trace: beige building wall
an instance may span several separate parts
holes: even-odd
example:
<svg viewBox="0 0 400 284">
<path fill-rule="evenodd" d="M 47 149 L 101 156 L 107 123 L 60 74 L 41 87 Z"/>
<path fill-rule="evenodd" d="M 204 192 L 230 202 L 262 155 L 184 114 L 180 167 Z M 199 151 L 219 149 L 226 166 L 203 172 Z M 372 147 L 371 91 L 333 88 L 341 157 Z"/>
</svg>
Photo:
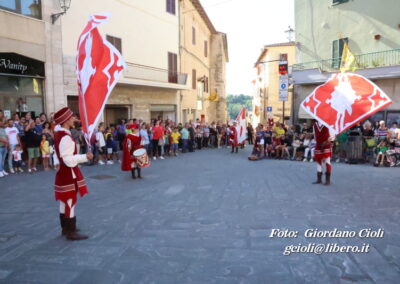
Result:
<svg viewBox="0 0 400 284">
<path fill-rule="evenodd" d="M 152 105 L 156 105 L 158 110 L 165 105 L 165 113 L 173 106 L 175 110 L 175 115 L 171 119 L 179 122 L 179 98 L 178 89 L 186 89 L 186 84 L 174 84 L 168 82 L 168 52 L 177 54 L 177 64 L 179 73 L 179 6 L 176 2 L 175 15 L 167 12 L 165 0 L 154 0 L 150 1 L 134 0 L 98 1 L 94 0 L 73 1 L 70 9 L 63 18 L 62 32 L 63 36 L 64 64 L 64 80 L 65 92 L 72 104 L 76 105 L 77 87 L 75 69 L 76 44 L 83 29 L 86 25 L 91 14 L 110 12 L 111 16 L 108 23 L 99 26 L 99 32 L 104 36 L 109 35 L 121 39 L 122 55 L 127 64 L 127 68 L 116 87 L 112 92 L 106 107 L 111 109 L 119 105 L 127 108 L 129 117 L 119 117 L 120 118 L 141 118 L 147 121 L 151 119 Z M 103 118 L 107 124 L 117 122 L 109 119 L 104 114 Z M 117 113 L 112 117 L 118 117 Z M 172 115 L 168 111 L 168 116 Z"/>
<path fill-rule="evenodd" d="M 41 0 L 41 9 L 42 19 L 38 19 L 7 11 L 0 9 L 0 52 L 10 52 L 15 53 L 41 61 L 45 63 L 44 95 L 43 102 L 43 110 L 48 113 L 54 112 L 59 108 L 66 105 L 66 100 L 63 94 L 62 59 L 61 30 L 59 21 L 54 24 L 51 21 L 51 14 L 60 12 L 60 8 L 57 1 L 47 0 Z"/>
<path fill-rule="evenodd" d="M 260 115 L 262 117 L 261 121 L 265 121 L 267 116 L 266 111 L 266 107 L 272 107 L 272 114 L 274 120 L 282 121 L 283 111 L 283 102 L 279 100 L 279 83 L 280 75 L 278 71 L 279 67 L 280 54 L 288 54 L 288 66 L 295 64 L 295 47 L 293 43 L 288 43 L 287 45 L 283 44 L 271 45 L 266 46 L 262 52 L 258 60 L 260 63 L 262 72 L 259 76 L 261 80 L 257 80 L 259 89 L 261 88 L 262 97 L 261 98 L 261 104 L 260 108 L 262 111 Z M 285 102 L 285 117 L 290 117 L 291 115 L 292 92 L 289 92 L 288 101 Z"/>
<path fill-rule="evenodd" d="M 226 85 L 225 65 L 228 60 L 227 50 L 226 35 L 217 32 L 208 18 L 199 1 L 195 0 L 181 0 L 180 5 L 181 21 L 180 25 L 181 39 L 180 37 L 181 63 L 181 72 L 189 74 L 188 79 L 189 90 L 181 91 L 181 101 L 182 121 L 194 120 L 203 116 L 207 122 L 220 120 L 224 120 L 226 116 L 226 96 L 225 83 Z M 219 102 L 213 102 L 208 99 L 212 93 L 218 94 Z M 208 77 L 208 90 L 204 88 L 203 79 Z M 195 45 L 192 40 L 193 34 L 193 28 L 195 31 Z M 196 78 L 193 78 L 193 70 L 196 70 Z M 193 80 L 196 80 L 196 87 L 193 86 Z"/>
</svg>

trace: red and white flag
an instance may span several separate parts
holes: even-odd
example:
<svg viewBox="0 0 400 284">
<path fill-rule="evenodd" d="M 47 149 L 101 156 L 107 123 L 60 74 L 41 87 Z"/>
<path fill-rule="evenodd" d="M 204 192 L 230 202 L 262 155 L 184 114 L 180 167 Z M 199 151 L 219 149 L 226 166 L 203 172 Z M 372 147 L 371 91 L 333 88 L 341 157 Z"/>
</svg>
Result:
<svg viewBox="0 0 400 284">
<path fill-rule="evenodd" d="M 357 74 L 346 73 L 342 74 L 335 74 L 325 83 L 317 87 L 301 104 L 304 110 L 321 123 L 330 129 L 333 134 L 337 135 L 343 132 L 377 112 L 381 110 L 392 103 L 391 99 L 375 84 L 366 78 Z"/>
<path fill-rule="evenodd" d="M 77 55 L 76 59 L 77 67 L 77 76 L 79 95 L 79 108 L 83 129 L 87 139 L 90 139 L 103 111 L 108 98 L 112 90 L 116 84 L 119 77 L 126 65 L 119 51 L 114 46 L 101 36 L 97 28 L 99 25 L 107 22 L 109 18 L 109 14 L 103 14 L 101 15 L 94 15 L 90 17 L 87 25 L 80 36 L 77 47 Z"/>
<path fill-rule="evenodd" d="M 237 144 L 241 144 L 242 143 L 246 140 L 247 136 L 247 132 L 246 115 L 246 110 L 244 106 L 236 118 L 237 126 L 236 125 L 237 134 Z"/>
</svg>

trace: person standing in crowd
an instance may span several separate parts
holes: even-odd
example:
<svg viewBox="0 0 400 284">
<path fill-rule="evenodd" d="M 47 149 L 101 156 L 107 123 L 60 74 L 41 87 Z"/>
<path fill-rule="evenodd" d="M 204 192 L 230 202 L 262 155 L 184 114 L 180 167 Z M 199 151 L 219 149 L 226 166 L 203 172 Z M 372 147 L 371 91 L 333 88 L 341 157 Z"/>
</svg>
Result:
<svg viewBox="0 0 400 284">
<path fill-rule="evenodd" d="M 197 125 L 195 129 L 195 133 L 197 148 L 199 150 L 201 150 L 202 146 L 202 142 L 203 136 L 202 130 L 200 126 L 201 125 Z"/>
<path fill-rule="evenodd" d="M 313 126 L 314 130 L 314 135 L 316 142 L 315 150 L 314 159 L 317 163 L 317 181 L 313 184 L 322 184 L 322 164 L 326 164 L 325 181 L 325 185 L 330 185 L 331 171 L 331 162 L 330 160 L 332 155 L 331 136 L 328 128 L 317 121 L 315 121 Z"/>
<path fill-rule="evenodd" d="M 12 153 L 14 150 L 16 145 L 21 144 L 21 142 L 20 138 L 18 134 L 19 133 L 18 129 L 14 126 L 14 121 L 11 119 L 8 120 L 8 125 L 5 129 L 5 131 L 7 135 L 9 143 L 8 150 L 8 165 L 10 173 L 14 173 L 13 164 L 12 166 L 13 157 Z"/>
<path fill-rule="evenodd" d="M 145 148 L 148 155 L 150 155 L 150 140 L 146 123 L 142 123 L 140 131 L 140 135 L 142 138 L 144 145 Z"/>
<path fill-rule="evenodd" d="M 174 156 L 177 156 L 179 140 L 181 136 L 182 135 L 178 132 L 178 128 L 175 127 L 173 130 L 172 134 L 171 132 L 172 148 Z"/>
<path fill-rule="evenodd" d="M 37 171 L 36 167 L 38 158 L 40 157 L 40 148 L 41 136 L 38 132 L 37 133 L 38 129 L 35 125 L 35 121 L 31 119 L 28 123 L 25 129 L 25 141 L 28 153 L 28 172 L 30 173 L 33 171 Z"/>
<path fill-rule="evenodd" d="M 388 130 L 388 134 L 389 140 L 391 146 L 394 147 L 397 140 L 399 140 L 400 134 L 400 129 L 398 127 L 397 122 L 393 122 L 392 125 L 392 127 Z"/>
<path fill-rule="evenodd" d="M 187 148 L 188 142 L 189 137 L 188 124 L 184 124 L 186 125 L 182 128 L 180 134 L 181 132 L 182 146 L 182 153 L 186 153 L 187 152 Z"/>
<path fill-rule="evenodd" d="M 119 149 L 122 149 L 122 142 L 124 141 L 126 133 L 126 122 L 123 118 L 120 122 L 121 123 L 117 125 L 116 130 L 117 128 L 117 133 L 119 145 Z"/>
<path fill-rule="evenodd" d="M 189 127 L 188 129 L 189 133 L 188 148 L 189 152 L 194 152 L 195 150 L 194 151 L 195 139 L 195 130 L 192 124 L 190 123 L 189 122 Z"/>
<path fill-rule="evenodd" d="M 40 117 L 36 117 L 35 122 L 35 130 L 38 135 L 41 135 L 43 130 L 43 125 L 41 120 Z"/>
<path fill-rule="evenodd" d="M 42 134 L 42 139 L 40 144 L 40 148 L 43 164 L 44 170 L 47 171 L 51 168 L 49 168 L 50 148 L 50 145 L 46 135 Z"/>
<path fill-rule="evenodd" d="M 77 232 L 76 224 L 75 209 L 77 198 L 77 192 L 82 197 L 88 193 L 86 183 L 82 174 L 78 166 L 79 163 L 83 163 L 93 159 L 93 154 L 89 152 L 86 154 L 77 154 L 75 143 L 71 136 L 70 129 L 74 126 L 75 118 L 72 111 L 66 107 L 55 113 L 54 118 L 56 123 L 61 126 L 55 134 L 55 145 L 56 159 L 55 164 L 60 166 L 56 174 L 54 190 L 55 190 L 55 199 L 60 202 L 60 224 L 62 229 L 62 233 L 66 238 L 68 240 L 74 241 L 87 239 L 88 237 Z"/>
<path fill-rule="evenodd" d="M 3 117 L 0 117 L 0 178 L 4 177 L 4 176 L 8 175 L 4 168 L 5 160 L 7 152 L 7 150 L 9 146 L 9 142 L 4 126 L 4 121 Z"/>
<path fill-rule="evenodd" d="M 371 122 L 367 120 L 364 124 L 363 127 L 363 131 L 362 135 L 365 142 L 364 153 L 364 158 L 365 162 L 369 163 L 372 157 L 373 157 L 374 149 L 377 145 L 376 141 L 374 137 L 374 131 L 372 130 L 372 126 Z"/>
<path fill-rule="evenodd" d="M 111 132 L 111 128 L 109 127 L 107 127 L 105 131 L 104 138 L 105 136 L 106 152 L 107 164 L 112 165 L 113 163 L 113 136 Z"/>
<path fill-rule="evenodd" d="M 251 145 L 253 144 L 254 130 L 252 125 L 250 124 L 252 123 L 248 123 L 247 130 L 247 136 L 248 144 Z"/>
<path fill-rule="evenodd" d="M 209 144 L 209 140 L 210 132 L 209 128 L 206 123 L 202 124 L 203 140 L 203 147 L 206 148 L 207 148 Z"/>
<path fill-rule="evenodd" d="M 267 153 L 269 153 L 269 157 L 272 151 L 273 147 L 273 133 L 272 128 L 271 126 L 267 126 L 267 129 L 264 131 L 263 132 L 264 143 L 263 148 L 264 150 L 263 155 L 265 159 L 267 157 Z M 262 124 L 261 126 L 262 130 L 264 128 Z"/>
<path fill-rule="evenodd" d="M 22 167 L 22 152 L 23 152 L 21 147 L 19 144 L 15 146 L 15 150 L 12 152 L 13 162 L 13 168 L 15 173 L 19 172 L 21 173 L 23 172 Z"/>
<path fill-rule="evenodd" d="M 379 127 L 375 130 L 375 135 L 377 138 L 379 142 L 388 138 L 388 130 L 385 124 L 385 121 L 381 120 L 379 123 Z"/>
<path fill-rule="evenodd" d="M 98 164 L 101 165 L 105 165 L 105 161 L 104 163 L 106 152 L 106 145 L 103 132 L 104 130 L 104 128 L 101 123 L 98 128 L 98 130 L 96 134 L 96 145 L 98 156 Z"/>
<path fill-rule="evenodd" d="M 210 146 L 212 147 L 216 147 L 216 143 L 217 135 L 216 125 L 213 121 L 209 128 L 210 134 Z"/>
<path fill-rule="evenodd" d="M 151 128 L 150 130 L 152 133 L 152 144 L 153 156 L 153 160 L 156 160 L 157 157 L 163 160 L 164 158 L 161 154 L 161 145 L 159 145 L 159 140 L 163 138 L 164 132 L 164 131 L 161 125 L 160 124 L 160 120 L 156 120 L 154 124 Z"/>
</svg>

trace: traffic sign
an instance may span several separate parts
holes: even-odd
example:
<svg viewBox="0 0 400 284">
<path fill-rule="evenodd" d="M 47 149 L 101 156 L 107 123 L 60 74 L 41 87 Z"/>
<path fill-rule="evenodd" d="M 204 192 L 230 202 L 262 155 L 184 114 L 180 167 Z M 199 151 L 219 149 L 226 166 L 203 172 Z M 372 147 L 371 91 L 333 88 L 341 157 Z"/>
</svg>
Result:
<svg viewBox="0 0 400 284">
<path fill-rule="evenodd" d="M 288 76 L 286 75 L 281 75 L 279 81 L 279 101 L 288 101 L 288 87 L 289 83 Z"/>
<path fill-rule="evenodd" d="M 266 108 L 267 112 L 272 112 L 272 106 L 267 106 Z"/>
</svg>

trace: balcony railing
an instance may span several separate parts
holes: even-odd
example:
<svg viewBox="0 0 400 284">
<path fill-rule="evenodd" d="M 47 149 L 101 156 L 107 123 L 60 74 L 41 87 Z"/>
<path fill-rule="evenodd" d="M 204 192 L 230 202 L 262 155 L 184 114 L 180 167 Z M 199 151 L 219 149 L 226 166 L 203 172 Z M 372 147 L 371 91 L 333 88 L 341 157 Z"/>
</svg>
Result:
<svg viewBox="0 0 400 284">
<path fill-rule="evenodd" d="M 381 67 L 386 67 L 391 66 L 400 65 L 400 49 L 394 49 L 392 50 L 355 55 L 355 63 L 352 65 L 357 69 L 361 69 Z M 295 64 L 291 67 L 293 71 L 300 71 L 302 70 L 319 68 L 323 72 L 336 72 L 340 68 L 341 58 L 334 58 L 332 59 L 308 62 Z"/>
<path fill-rule="evenodd" d="M 172 72 L 168 70 L 142 65 L 127 62 L 127 68 L 124 73 L 124 77 L 127 78 L 136 79 L 166 83 L 171 83 L 175 84 L 186 85 L 187 78 L 187 74 L 180 73 L 176 72 Z"/>
</svg>

